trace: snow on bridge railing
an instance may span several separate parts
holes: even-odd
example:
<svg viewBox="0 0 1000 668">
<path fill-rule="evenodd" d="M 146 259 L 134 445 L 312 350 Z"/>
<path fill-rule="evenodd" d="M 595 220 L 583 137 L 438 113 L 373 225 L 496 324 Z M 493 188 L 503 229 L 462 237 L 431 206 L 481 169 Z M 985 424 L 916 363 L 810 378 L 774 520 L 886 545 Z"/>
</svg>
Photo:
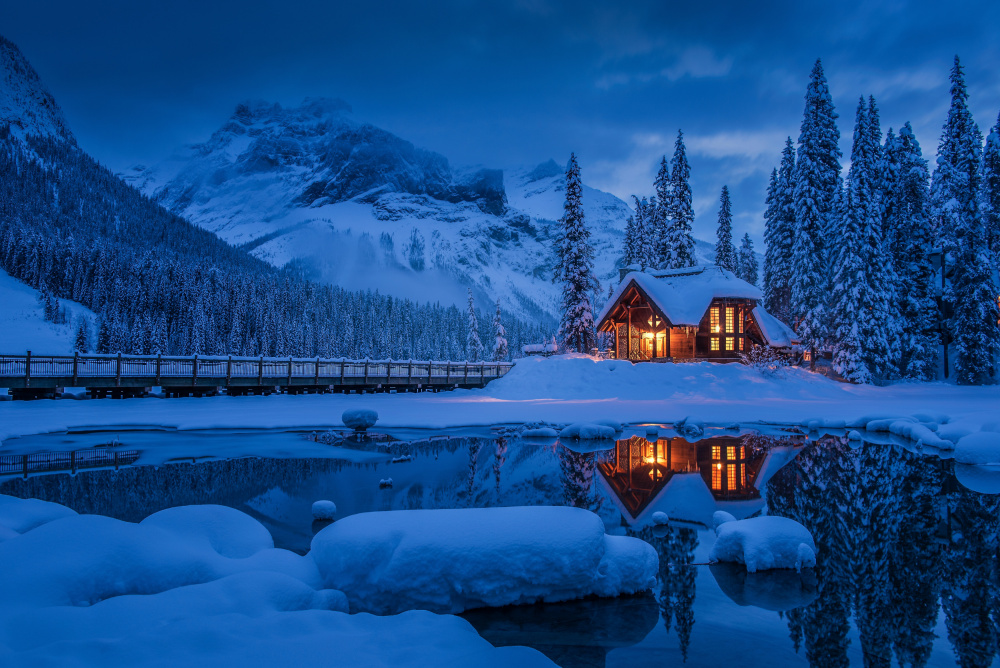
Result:
<svg viewBox="0 0 1000 668">
<path fill-rule="evenodd" d="M 508 362 L 467 362 L 325 358 L 207 356 L 203 355 L 183 356 L 107 354 L 41 355 L 29 353 L 25 355 L 0 355 L 0 379 L 28 379 L 35 377 L 70 379 L 77 382 L 90 378 L 107 378 L 203 379 L 293 379 L 312 378 L 318 381 L 340 378 L 374 378 L 405 379 L 417 382 L 425 378 L 458 380 L 481 378 L 497 378 L 509 371 L 513 364 Z"/>
</svg>

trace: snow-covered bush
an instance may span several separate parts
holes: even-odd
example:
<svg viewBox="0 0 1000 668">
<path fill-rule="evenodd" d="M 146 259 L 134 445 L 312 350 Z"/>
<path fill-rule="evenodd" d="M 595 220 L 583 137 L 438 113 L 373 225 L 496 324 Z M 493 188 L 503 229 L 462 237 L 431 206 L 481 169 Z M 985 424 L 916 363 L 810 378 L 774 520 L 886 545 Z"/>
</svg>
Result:
<svg viewBox="0 0 1000 668">
<path fill-rule="evenodd" d="M 748 351 L 739 354 L 742 363 L 766 375 L 772 376 L 777 375 L 787 366 L 788 362 L 785 356 L 777 352 L 769 346 L 764 346 L 752 345 Z"/>
</svg>

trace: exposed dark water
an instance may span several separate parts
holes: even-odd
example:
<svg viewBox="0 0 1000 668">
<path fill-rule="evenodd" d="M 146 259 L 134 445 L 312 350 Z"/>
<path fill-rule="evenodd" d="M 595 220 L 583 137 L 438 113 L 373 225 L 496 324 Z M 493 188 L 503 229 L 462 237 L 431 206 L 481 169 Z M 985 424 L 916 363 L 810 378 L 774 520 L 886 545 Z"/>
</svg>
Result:
<svg viewBox="0 0 1000 668">
<path fill-rule="evenodd" d="M 1000 496 L 967 488 L 990 491 L 1000 473 L 967 469 L 896 444 L 853 443 L 834 435 L 810 442 L 799 436 L 781 438 L 750 436 L 697 439 L 631 437 L 597 452 L 516 438 L 472 437 L 411 441 L 346 443 L 312 458 L 258 456 L 145 466 L 146 453 L 134 465 L 23 476 L 13 473 L 0 477 L 0 493 L 56 501 L 78 510 L 136 521 L 166 507 L 196 503 L 220 503 L 252 514 L 270 529 L 278 546 L 305 552 L 314 532 L 309 506 L 318 498 L 336 501 L 339 517 L 372 510 L 554 504 L 586 507 L 601 515 L 609 532 L 639 537 L 653 545 L 661 558 L 657 590 L 644 596 L 468 612 L 465 616 L 494 645 L 525 644 L 538 648 L 562 666 L 658 666 L 666 664 L 753 666 L 989 666 L 998 654 Z M 710 515 L 721 509 L 743 518 L 763 511 L 796 519 L 811 529 L 820 551 L 816 571 L 747 574 L 741 566 L 705 564 L 714 539 Z M 163 434 L 112 449 L 154 452 L 159 439 L 164 447 L 176 447 L 180 434 Z M 654 526 L 650 517 L 659 510 L 672 518 L 668 526 Z M 240 436 L 268 451 L 267 434 Z M 93 455 L 73 459 L 107 464 Z M 393 487 L 379 486 L 388 477 Z"/>
</svg>

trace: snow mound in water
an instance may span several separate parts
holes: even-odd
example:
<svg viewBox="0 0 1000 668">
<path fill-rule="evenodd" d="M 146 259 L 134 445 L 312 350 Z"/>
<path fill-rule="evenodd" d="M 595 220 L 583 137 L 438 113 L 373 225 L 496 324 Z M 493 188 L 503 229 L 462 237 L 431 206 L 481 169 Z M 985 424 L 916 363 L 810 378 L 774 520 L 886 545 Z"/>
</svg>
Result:
<svg viewBox="0 0 1000 668">
<path fill-rule="evenodd" d="M 375 425 L 378 420 L 378 415 L 376 411 L 368 409 L 351 409 L 345 410 L 342 414 L 342 420 L 345 426 L 359 431 L 363 431 Z"/>
<path fill-rule="evenodd" d="M 581 440 L 607 440 L 614 439 L 616 431 L 614 427 L 603 424 L 595 423 L 581 423 L 570 424 L 559 433 L 560 438 L 573 438 Z"/>
<path fill-rule="evenodd" d="M 274 548 L 273 538 L 266 528 L 252 517 L 229 507 L 216 505 L 200 505 L 169 508 L 150 515 L 139 524 L 143 526 L 157 527 L 176 534 L 184 539 L 204 538 L 219 555 L 232 558 L 245 558 L 263 550 Z"/>
<path fill-rule="evenodd" d="M 713 562 L 732 562 L 745 564 L 748 572 L 785 568 L 799 570 L 816 566 L 816 545 L 810 533 L 802 524 L 788 518 L 767 516 L 722 523 L 716 527 L 717 539 L 709 558 Z"/>
<path fill-rule="evenodd" d="M 58 519 L 78 514 L 71 509 L 61 505 L 36 499 L 24 499 L 0 494 L 0 541 L 11 538 Z"/>
<path fill-rule="evenodd" d="M 1000 432 L 986 431 L 968 434 L 959 440 L 954 453 L 955 460 L 964 464 L 984 465 L 991 464 L 1000 464 Z"/>
<path fill-rule="evenodd" d="M 443 612 L 459 612 L 472 608 L 575 599 L 591 595 L 614 596 L 646 590 L 654 583 L 658 565 L 657 553 L 649 544 L 635 538 L 605 535 L 603 521 L 590 511 L 564 507 L 517 507 L 450 510 L 413 510 L 355 514 L 319 532 L 313 540 L 311 553 L 326 586 L 346 592 L 353 611 L 386 614 L 417 608 Z"/>
<path fill-rule="evenodd" d="M 312 515 L 315 520 L 332 520 L 336 518 L 337 508 L 334 502 L 327 500 L 320 500 L 312 503 Z"/>
</svg>

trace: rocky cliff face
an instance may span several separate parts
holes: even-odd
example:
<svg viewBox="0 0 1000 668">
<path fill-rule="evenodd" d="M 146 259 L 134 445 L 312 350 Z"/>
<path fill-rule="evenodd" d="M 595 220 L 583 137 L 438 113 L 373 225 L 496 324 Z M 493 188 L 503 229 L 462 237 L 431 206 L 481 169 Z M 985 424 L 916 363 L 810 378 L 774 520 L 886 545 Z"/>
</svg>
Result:
<svg viewBox="0 0 1000 668">
<path fill-rule="evenodd" d="M 298 262 L 315 276 L 351 289 L 377 289 L 397 296 L 462 304 L 470 286 L 482 308 L 499 298 L 508 309 L 530 318 L 553 318 L 558 304 L 558 286 L 552 285 L 553 245 L 563 204 L 564 168 L 552 160 L 532 169 L 506 172 L 494 169 L 455 170 L 444 157 L 354 118 L 349 106 L 340 100 L 308 99 L 294 110 L 263 102 L 241 103 L 229 120 L 204 143 L 186 148 L 162 163 L 133 170 L 127 178 L 175 212 L 276 265 Z M 618 275 L 614 267 L 630 208 L 617 197 L 586 187 L 583 198 L 596 249 L 598 277 L 606 285 Z"/>
</svg>

